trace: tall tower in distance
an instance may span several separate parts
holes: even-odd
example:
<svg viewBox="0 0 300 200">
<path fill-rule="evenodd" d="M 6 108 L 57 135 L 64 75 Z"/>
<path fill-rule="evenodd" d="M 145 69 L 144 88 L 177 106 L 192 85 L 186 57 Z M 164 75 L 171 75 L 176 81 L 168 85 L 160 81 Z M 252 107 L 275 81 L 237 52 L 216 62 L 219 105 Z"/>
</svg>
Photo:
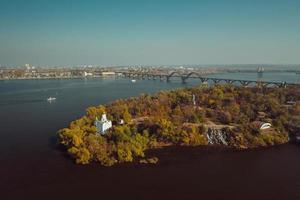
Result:
<svg viewBox="0 0 300 200">
<path fill-rule="evenodd" d="M 260 87 L 262 86 L 263 77 L 264 69 L 263 67 L 257 67 L 257 86 Z"/>
<path fill-rule="evenodd" d="M 192 99 L 194 107 L 196 106 L 196 98 L 194 93 L 192 96 Z"/>
</svg>

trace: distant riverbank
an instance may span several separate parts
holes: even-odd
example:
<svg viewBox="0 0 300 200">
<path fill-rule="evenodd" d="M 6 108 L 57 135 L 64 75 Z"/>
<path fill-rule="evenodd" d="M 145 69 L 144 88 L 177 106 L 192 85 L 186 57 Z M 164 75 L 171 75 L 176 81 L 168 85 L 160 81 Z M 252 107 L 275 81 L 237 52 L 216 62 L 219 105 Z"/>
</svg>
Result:
<svg viewBox="0 0 300 200">
<path fill-rule="evenodd" d="M 47 79 L 52 80 L 69 79 L 78 79 L 95 78 L 100 78 L 111 77 L 115 77 L 115 75 L 113 76 L 90 76 L 86 77 L 80 76 L 64 77 L 30 77 L 26 78 L 28 77 L 12 78 L 0 78 L 0 81 L 13 80 L 49 80 Z"/>
<path fill-rule="evenodd" d="M 221 78 L 228 79 L 244 80 L 255 81 L 259 80 L 264 81 L 276 82 L 280 83 L 281 82 L 285 82 L 295 84 L 300 84 L 300 74 L 297 74 L 293 72 L 268 72 L 261 74 L 250 72 L 216 72 L 212 73 L 208 73 L 203 75 L 203 77 Z M 79 76 L 51 77 L 36 77 L 8 78 L 0 78 L 0 81 L 21 80 L 46 80 L 77 79 L 91 79 L 96 78 L 117 77 L 123 77 L 116 74 L 117 75 L 105 76 L 107 75 L 99 76 Z M 171 81 L 177 80 L 173 77 Z M 193 80 L 197 82 L 197 79 Z M 191 80 L 187 80 L 188 83 Z M 135 79 L 139 79 L 138 77 Z"/>
</svg>

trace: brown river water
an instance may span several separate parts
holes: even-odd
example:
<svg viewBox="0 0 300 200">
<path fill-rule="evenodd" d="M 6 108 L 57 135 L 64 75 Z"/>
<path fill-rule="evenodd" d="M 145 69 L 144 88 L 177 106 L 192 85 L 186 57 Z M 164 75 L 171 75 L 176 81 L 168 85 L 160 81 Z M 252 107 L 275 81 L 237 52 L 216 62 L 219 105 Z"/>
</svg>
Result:
<svg viewBox="0 0 300 200">
<path fill-rule="evenodd" d="M 241 199 L 300 200 L 300 146 L 289 144 L 263 149 L 237 151 L 216 147 L 172 147 L 148 152 L 149 155 L 156 155 L 160 160 L 157 165 L 143 165 L 136 163 L 124 164 L 111 167 L 102 167 L 98 164 L 82 165 L 75 165 L 56 145 L 56 131 L 70 124 L 69 122 L 83 115 L 86 107 L 108 102 L 118 98 L 137 95 L 143 92 L 152 93 L 162 89 L 169 89 L 179 87 L 181 82 L 164 83 L 149 81 L 143 81 L 133 84 L 130 80 L 122 79 L 95 79 L 90 80 L 42 80 L 4 81 L 0 83 L 0 185 L 1 199 L 128 199 L 214 199 L 227 200 Z M 56 101 L 50 104 L 45 99 L 50 96 L 58 97 Z M 190 86 L 198 84 L 193 82 L 186 85 Z"/>
</svg>

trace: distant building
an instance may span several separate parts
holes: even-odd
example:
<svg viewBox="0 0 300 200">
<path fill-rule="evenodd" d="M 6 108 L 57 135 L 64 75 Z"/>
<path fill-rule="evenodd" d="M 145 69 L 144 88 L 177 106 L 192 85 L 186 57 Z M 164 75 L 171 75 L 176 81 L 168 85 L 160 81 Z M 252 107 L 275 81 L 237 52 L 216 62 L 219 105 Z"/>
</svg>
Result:
<svg viewBox="0 0 300 200">
<path fill-rule="evenodd" d="M 95 125 L 97 129 L 97 133 L 104 134 L 106 133 L 104 132 L 112 127 L 112 122 L 107 119 L 106 114 L 103 114 L 101 118 L 101 120 L 98 120 L 97 116 L 96 119 L 94 123 L 94 125 Z"/>
<path fill-rule="evenodd" d="M 87 72 L 85 70 L 84 75 L 85 77 L 89 76 L 93 76 L 93 73 Z"/>
<path fill-rule="evenodd" d="M 104 76 L 114 76 L 115 74 L 115 72 L 101 72 L 101 75 Z"/>
</svg>

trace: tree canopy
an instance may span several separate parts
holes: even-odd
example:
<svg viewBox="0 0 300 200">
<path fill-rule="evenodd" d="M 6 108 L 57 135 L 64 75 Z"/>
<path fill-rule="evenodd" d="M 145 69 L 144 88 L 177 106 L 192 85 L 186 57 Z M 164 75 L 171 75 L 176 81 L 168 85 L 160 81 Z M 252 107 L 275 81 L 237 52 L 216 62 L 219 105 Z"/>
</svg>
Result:
<svg viewBox="0 0 300 200">
<path fill-rule="evenodd" d="M 207 128 L 219 127 L 225 135 L 229 147 L 236 148 L 253 148 L 281 144 L 288 141 L 289 124 L 300 124 L 300 87 L 286 88 L 275 88 L 241 87 L 229 85 L 216 85 L 211 87 L 198 87 L 179 89 L 168 91 L 162 91 L 154 95 L 143 94 L 139 97 L 117 100 L 108 104 L 87 108 L 85 116 L 70 123 L 69 127 L 61 129 L 58 133 L 60 143 L 66 147 L 68 153 L 75 159 L 76 163 L 85 164 L 95 161 L 105 166 L 109 166 L 119 163 L 137 160 L 142 162 L 157 163 L 157 158 L 147 158 L 146 150 L 171 145 L 208 145 Z M 102 113 L 107 113 L 108 117 L 113 122 L 113 127 L 107 131 L 105 135 L 97 134 L 94 124 L 95 117 L 101 117 Z M 268 122 L 272 124 L 272 131 L 262 131 L 253 126 L 254 121 Z M 295 101 L 294 105 L 285 105 L 289 101 Z M 193 97 L 197 101 L 194 106 Z M 121 119 L 125 123 L 120 123 Z"/>
</svg>

